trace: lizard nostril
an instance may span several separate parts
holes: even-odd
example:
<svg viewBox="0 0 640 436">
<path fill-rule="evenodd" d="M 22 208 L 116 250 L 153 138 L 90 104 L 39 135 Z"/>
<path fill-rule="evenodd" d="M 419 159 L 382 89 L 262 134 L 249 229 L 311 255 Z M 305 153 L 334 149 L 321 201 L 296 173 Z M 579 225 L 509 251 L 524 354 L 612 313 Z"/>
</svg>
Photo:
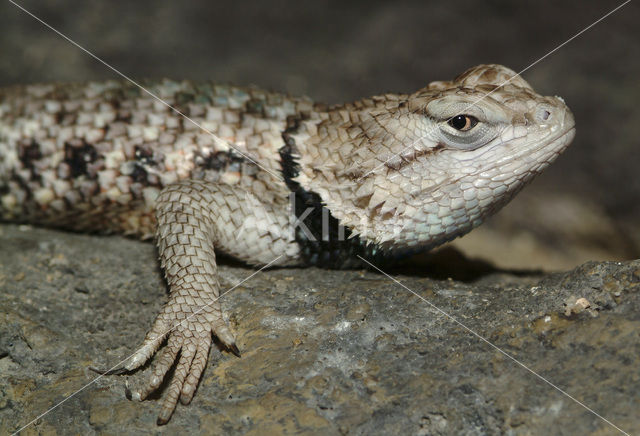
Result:
<svg viewBox="0 0 640 436">
<path fill-rule="evenodd" d="M 549 121 L 552 115 L 550 111 L 545 108 L 539 108 L 536 113 L 536 117 L 540 122 L 544 122 Z"/>
</svg>

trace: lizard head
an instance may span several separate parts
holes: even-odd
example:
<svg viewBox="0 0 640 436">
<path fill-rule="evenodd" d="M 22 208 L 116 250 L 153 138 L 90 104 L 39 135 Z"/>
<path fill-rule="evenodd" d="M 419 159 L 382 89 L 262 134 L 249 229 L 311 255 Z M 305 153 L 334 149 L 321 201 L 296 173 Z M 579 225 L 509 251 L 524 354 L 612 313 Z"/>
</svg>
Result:
<svg viewBox="0 0 640 436">
<path fill-rule="evenodd" d="M 539 96 L 527 82 L 510 69 L 497 65 L 480 65 L 467 71 L 451 81 L 434 82 L 411 95 L 384 95 L 329 109 L 321 122 L 308 121 L 305 129 L 299 129 L 297 141 L 300 169 L 296 181 L 305 189 L 317 193 L 334 216 L 362 239 L 382 247 L 405 248 L 432 247 L 466 233 L 504 205 L 524 186 L 553 161 L 571 142 L 575 133 L 573 116 L 561 98 Z"/>
</svg>

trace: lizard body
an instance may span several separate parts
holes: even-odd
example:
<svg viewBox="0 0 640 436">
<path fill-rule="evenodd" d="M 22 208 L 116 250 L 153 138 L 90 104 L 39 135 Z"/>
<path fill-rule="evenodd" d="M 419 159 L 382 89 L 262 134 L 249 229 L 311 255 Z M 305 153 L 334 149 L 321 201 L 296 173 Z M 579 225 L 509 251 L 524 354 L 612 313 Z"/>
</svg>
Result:
<svg viewBox="0 0 640 436">
<path fill-rule="evenodd" d="M 207 360 L 213 334 L 236 354 L 235 338 L 221 317 L 215 251 L 225 253 L 254 265 L 315 265 L 335 268 L 360 265 L 358 255 L 374 261 L 432 248 L 471 230 L 506 203 L 569 145 L 575 133 L 573 116 L 560 97 L 541 97 L 513 71 L 498 65 L 480 65 L 449 81 L 435 82 L 412 94 L 386 94 L 342 105 L 328 106 L 257 89 L 166 81 L 144 84 L 173 109 L 130 84 L 113 81 L 80 85 L 33 85 L 0 89 L 0 220 L 31 223 L 82 231 L 116 232 L 143 238 L 155 237 L 170 292 L 169 299 L 140 347 L 122 369 L 132 372 L 147 362 L 167 337 L 147 384 L 131 395 L 140 400 L 158 388 L 169 369 L 178 360 L 157 422 L 167 423 L 178 401 L 190 402 Z"/>
</svg>

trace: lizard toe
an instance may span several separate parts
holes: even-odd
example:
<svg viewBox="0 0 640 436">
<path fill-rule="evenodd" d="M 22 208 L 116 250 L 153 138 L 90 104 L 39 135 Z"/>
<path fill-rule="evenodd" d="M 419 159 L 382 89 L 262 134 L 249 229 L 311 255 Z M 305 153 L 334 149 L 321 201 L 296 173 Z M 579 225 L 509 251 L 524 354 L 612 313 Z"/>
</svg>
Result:
<svg viewBox="0 0 640 436">
<path fill-rule="evenodd" d="M 183 385 L 180 396 L 180 400 L 182 404 L 186 405 L 190 403 L 193 397 L 202 374 L 207 362 L 211 342 L 209 338 L 200 337 L 197 344 L 197 350 L 191 363 L 191 367 Z"/>
<path fill-rule="evenodd" d="M 127 371 L 132 371 L 144 365 L 158 349 L 169 332 L 170 328 L 167 322 L 165 311 L 163 311 L 157 317 L 151 330 L 147 334 L 141 346 L 127 361 L 123 367 Z"/>
<path fill-rule="evenodd" d="M 162 425 L 169 421 L 176 407 L 186 379 L 190 371 L 195 354 L 197 350 L 196 344 L 191 340 L 183 344 L 180 357 L 176 366 L 174 374 L 169 386 L 159 414 L 157 420 L 157 425 Z"/>
</svg>

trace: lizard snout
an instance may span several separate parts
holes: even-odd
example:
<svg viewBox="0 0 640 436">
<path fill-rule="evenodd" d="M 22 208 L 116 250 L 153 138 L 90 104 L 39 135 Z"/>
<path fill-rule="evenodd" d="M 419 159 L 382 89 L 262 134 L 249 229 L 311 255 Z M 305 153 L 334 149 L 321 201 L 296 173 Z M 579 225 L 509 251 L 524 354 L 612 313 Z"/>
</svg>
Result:
<svg viewBox="0 0 640 436">
<path fill-rule="evenodd" d="M 573 128 L 575 124 L 573 115 L 562 99 L 559 97 L 553 97 L 551 98 L 546 98 L 550 101 L 548 102 L 539 103 L 531 112 L 531 118 L 539 125 L 557 125 L 566 130 Z"/>
</svg>

